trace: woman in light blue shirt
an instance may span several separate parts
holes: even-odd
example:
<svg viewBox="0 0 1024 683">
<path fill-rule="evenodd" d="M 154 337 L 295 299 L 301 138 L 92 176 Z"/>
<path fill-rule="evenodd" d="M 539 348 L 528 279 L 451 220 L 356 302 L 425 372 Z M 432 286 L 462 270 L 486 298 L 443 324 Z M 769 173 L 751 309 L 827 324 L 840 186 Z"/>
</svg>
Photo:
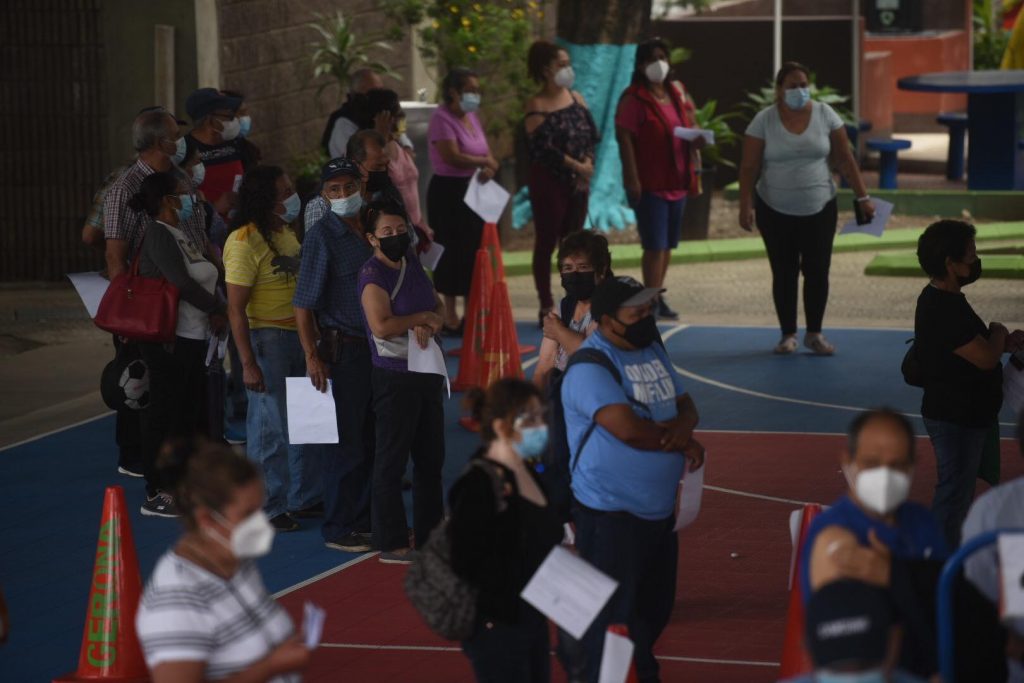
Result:
<svg viewBox="0 0 1024 683">
<path fill-rule="evenodd" d="M 837 217 L 836 191 L 831 168 L 836 167 L 848 181 L 866 215 L 873 216 L 874 208 L 852 153 L 843 122 L 830 106 L 810 99 L 809 70 L 798 62 L 786 62 L 775 78 L 776 103 L 758 113 L 746 130 L 740 174 L 740 225 L 749 232 L 756 223 L 765 243 L 773 275 L 773 296 L 782 334 L 774 353 L 791 354 L 797 350 L 797 302 L 799 273 L 804 275 L 804 305 L 807 325 L 804 343 L 817 355 L 832 355 L 836 348 L 822 336 L 822 324 L 828 296 L 828 276 Z"/>
</svg>

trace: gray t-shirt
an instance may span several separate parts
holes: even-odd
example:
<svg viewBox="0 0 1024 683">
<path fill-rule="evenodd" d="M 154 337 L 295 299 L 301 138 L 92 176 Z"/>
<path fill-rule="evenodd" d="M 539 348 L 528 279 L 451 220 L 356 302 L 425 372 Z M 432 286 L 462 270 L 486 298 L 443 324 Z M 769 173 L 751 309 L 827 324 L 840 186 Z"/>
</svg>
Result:
<svg viewBox="0 0 1024 683">
<path fill-rule="evenodd" d="M 747 135 L 765 140 L 765 145 L 761 173 L 756 186 L 757 193 L 771 208 L 781 213 L 798 216 L 818 214 L 835 195 L 836 189 L 828 163 L 830 148 L 830 133 L 843 125 L 842 120 L 829 105 L 813 100 L 811 118 L 807 129 L 798 135 L 789 132 L 782 123 L 777 106 L 771 106 L 757 113 L 746 130 Z"/>
</svg>

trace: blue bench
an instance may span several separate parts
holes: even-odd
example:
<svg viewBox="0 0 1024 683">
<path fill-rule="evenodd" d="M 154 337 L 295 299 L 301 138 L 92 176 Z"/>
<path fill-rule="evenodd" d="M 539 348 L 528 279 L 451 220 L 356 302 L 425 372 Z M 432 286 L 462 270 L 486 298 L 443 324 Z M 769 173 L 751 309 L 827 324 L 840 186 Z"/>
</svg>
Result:
<svg viewBox="0 0 1024 683">
<path fill-rule="evenodd" d="M 936 118 L 937 122 L 949 128 L 949 137 L 946 172 L 946 177 L 951 180 L 961 180 L 964 174 L 965 166 L 965 138 L 968 122 L 968 116 L 964 113 L 954 112 L 956 113 L 942 113 Z"/>
<path fill-rule="evenodd" d="M 867 149 L 876 151 L 880 153 L 879 174 L 879 189 L 897 189 L 897 157 L 898 151 L 910 148 L 912 144 L 910 140 L 894 139 L 871 139 L 866 142 Z"/>
<path fill-rule="evenodd" d="M 847 135 L 852 147 L 855 159 L 860 159 L 859 152 L 859 134 L 870 131 L 872 127 L 871 121 L 860 120 L 857 125 L 851 124 L 844 124 L 846 129 Z M 840 176 L 840 183 L 842 188 L 848 188 L 849 185 L 845 177 Z"/>
</svg>

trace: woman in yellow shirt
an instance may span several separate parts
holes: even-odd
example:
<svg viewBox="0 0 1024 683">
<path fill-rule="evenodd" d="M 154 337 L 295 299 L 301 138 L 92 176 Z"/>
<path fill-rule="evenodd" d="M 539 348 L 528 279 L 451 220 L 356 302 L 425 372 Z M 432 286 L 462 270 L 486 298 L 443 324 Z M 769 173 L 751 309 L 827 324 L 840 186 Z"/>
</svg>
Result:
<svg viewBox="0 0 1024 683">
<path fill-rule="evenodd" d="M 237 213 L 224 250 L 229 316 L 241 363 L 249 401 L 247 417 L 247 455 L 262 466 L 266 490 L 265 511 L 278 532 L 299 529 L 294 517 L 322 516 L 322 467 L 316 449 L 290 445 L 287 431 L 285 377 L 305 375 L 305 361 L 297 330 L 292 303 L 298 276 L 300 245 L 290 225 L 298 215 L 301 203 L 288 176 L 278 166 L 260 166 L 246 174 L 239 190 Z"/>
</svg>

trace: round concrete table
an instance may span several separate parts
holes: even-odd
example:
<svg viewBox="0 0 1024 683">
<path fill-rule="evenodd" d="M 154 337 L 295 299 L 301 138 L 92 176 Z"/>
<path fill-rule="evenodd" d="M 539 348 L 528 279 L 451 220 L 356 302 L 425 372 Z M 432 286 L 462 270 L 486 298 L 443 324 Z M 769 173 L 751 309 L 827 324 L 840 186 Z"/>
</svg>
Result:
<svg viewBox="0 0 1024 683">
<path fill-rule="evenodd" d="M 1024 189 L 1024 150 L 1018 148 L 1024 117 L 1024 70 L 997 70 L 993 71 L 968 71 L 932 73 L 903 78 L 898 81 L 898 88 L 912 91 L 966 93 L 968 97 L 968 188 L 974 190 L 1007 190 Z"/>
</svg>

